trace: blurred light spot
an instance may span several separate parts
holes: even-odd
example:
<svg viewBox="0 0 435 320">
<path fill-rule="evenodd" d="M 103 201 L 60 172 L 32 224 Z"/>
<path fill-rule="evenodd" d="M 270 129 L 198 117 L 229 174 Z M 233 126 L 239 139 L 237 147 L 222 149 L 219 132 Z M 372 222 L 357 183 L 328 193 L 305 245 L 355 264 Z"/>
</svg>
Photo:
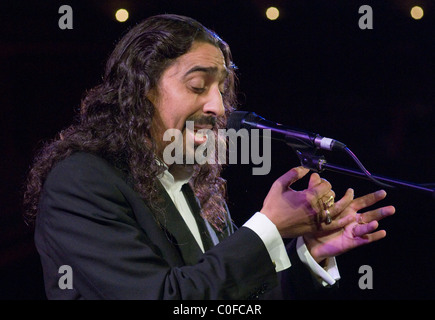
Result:
<svg viewBox="0 0 435 320">
<path fill-rule="evenodd" d="M 412 18 L 416 20 L 418 20 L 422 18 L 424 14 L 424 13 L 423 9 L 419 6 L 415 6 L 411 9 L 410 13 Z"/>
<path fill-rule="evenodd" d="M 269 7 L 266 11 L 266 17 L 270 20 L 276 20 L 279 16 L 279 10 L 275 7 Z"/>
<path fill-rule="evenodd" d="M 115 16 L 116 20 L 120 22 L 124 22 L 129 18 L 129 14 L 127 10 L 125 9 L 120 9 L 116 11 Z"/>
</svg>

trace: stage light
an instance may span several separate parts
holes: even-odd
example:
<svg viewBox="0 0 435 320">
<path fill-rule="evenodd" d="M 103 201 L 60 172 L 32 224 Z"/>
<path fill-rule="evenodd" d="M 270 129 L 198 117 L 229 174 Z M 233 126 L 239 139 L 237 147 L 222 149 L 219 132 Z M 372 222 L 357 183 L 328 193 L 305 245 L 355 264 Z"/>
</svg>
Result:
<svg viewBox="0 0 435 320">
<path fill-rule="evenodd" d="M 129 12 L 125 9 L 120 9 L 116 11 L 115 16 L 116 20 L 119 22 L 125 22 L 129 17 Z"/>
<path fill-rule="evenodd" d="M 411 9 L 410 13 L 412 18 L 416 20 L 418 20 L 422 18 L 424 14 L 424 13 L 423 9 L 419 6 L 415 6 Z"/>
<path fill-rule="evenodd" d="M 266 17 L 270 20 L 274 20 L 278 19 L 279 15 L 279 10 L 275 7 L 269 7 L 266 11 Z"/>
</svg>

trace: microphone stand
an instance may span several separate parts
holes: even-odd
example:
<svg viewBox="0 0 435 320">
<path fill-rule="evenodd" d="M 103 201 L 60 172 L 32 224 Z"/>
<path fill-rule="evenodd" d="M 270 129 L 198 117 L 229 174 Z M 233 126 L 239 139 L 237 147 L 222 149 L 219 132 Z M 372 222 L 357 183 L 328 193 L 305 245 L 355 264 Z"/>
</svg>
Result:
<svg viewBox="0 0 435 320">
<path fill-rule="evenodd" d="M 358 171 L 350 168 L 328 163 L 323 155 L 315 155 L 316 149 L 310 148 L 300 149 L 295 150 L 302 166 L 316 172 L 320 173 L 326 170 L 364 179 L 369 180 L 385 188 L 406 188 L 425 193 L 431 196 L 433 201 L 435 198 L 435 189 L 428 186 L 432 186 L 435 187 L 435 184 L 427 184 L 423 185 L 395 179 L 383 176 L 375 175 L 370 174 L 362 165 L 357 158 L 348 150 L 353 155 L 355 161 L 361 165 L 360 167 L 361 171 Z"/>
</svg>

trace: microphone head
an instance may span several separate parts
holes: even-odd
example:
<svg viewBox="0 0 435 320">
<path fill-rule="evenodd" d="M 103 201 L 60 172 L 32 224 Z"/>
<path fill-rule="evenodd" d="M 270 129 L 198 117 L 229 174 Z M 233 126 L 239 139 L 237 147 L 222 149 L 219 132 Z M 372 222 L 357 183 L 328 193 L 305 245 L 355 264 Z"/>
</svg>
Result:
<svg viewBox="0 0 435 320">
<path fill-rule="evenodd" d="M 237 131 L 241 129 L 242 128 L 250 128 L 250 126 L 243 123 L 246 121 L 253 121 L 258 118 L 258 114 L 257 116 L 254 112 L 244 111 L 234 111 L 229 117 L 227 121 L 227 129 L 234 129 Z"/>
</svg>

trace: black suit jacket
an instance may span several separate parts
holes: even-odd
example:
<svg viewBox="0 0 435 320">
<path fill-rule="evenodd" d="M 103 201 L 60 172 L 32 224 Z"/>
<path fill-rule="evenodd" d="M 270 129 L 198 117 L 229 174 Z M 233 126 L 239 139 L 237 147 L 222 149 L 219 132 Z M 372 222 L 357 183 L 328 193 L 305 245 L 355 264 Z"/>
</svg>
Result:
<svg viewBox="0 0 435 320">
<path fill-rule="evenodd" d="M 292 267 L 282 273 L 276 273 L 264 244 L 254 232 L 244 227 L 234 230 L 229 213 L 223 232 L 216 232 L 200 215 L 200 209 L 192 190 L 186 185 L 183 190 L 197 222 L 206 251 L 202 252 L 181 216 L 162 186 L 161 191 L 165 199 L 166 207 L 162 213 L 156 214 L 133 189 L 125 175 L 98 156 L 80 152 L 72 155 L 57 164 L 48 175 L 41 195 L 35 231 L 35 243 L 42 262 L 46 292 L 48 299 L 231 299 L 264 298 L 272 299 L 313 297 L 320 290 L 310 273 L 299 260 L 292 243 L 288 248 Z M 72 289 L 60 289 L 58 281 L 64 275 L 58 271 L 63 264 L 72 268 Z"/>
</svg>

